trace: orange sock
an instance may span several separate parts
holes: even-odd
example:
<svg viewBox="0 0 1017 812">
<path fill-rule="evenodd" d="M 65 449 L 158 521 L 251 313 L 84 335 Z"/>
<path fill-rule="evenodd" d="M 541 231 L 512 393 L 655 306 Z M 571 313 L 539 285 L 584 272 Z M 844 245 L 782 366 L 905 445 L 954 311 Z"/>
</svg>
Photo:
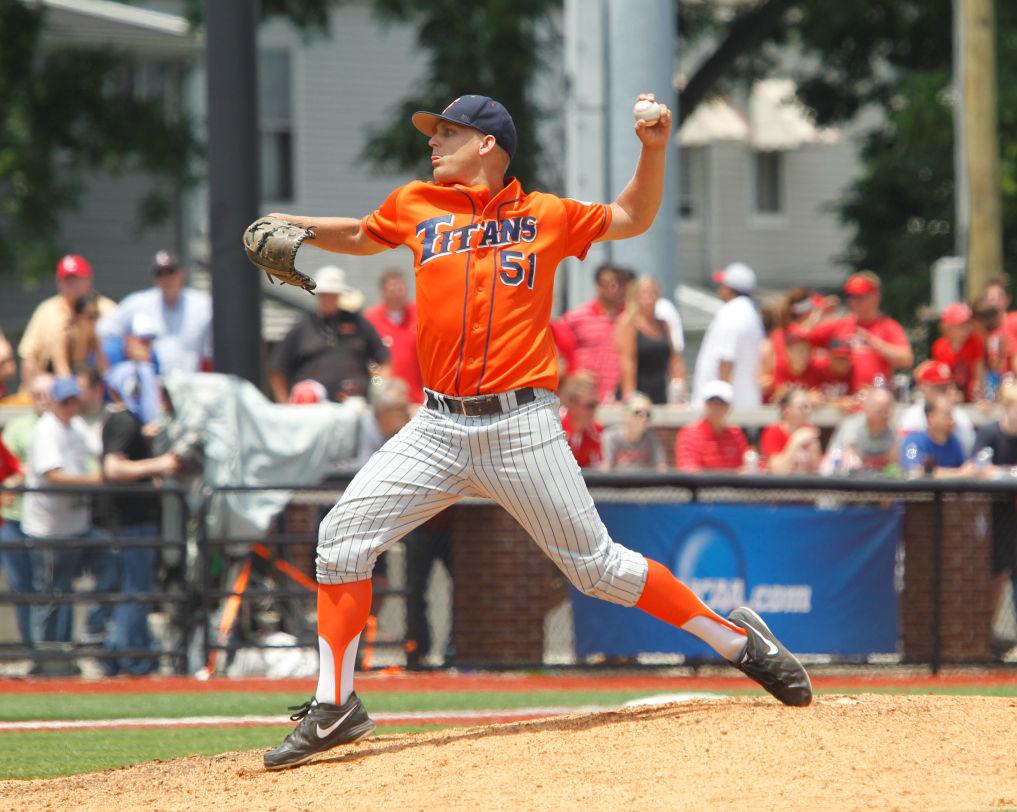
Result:
<svg viewBox="0 0 1017 812">
<path fill-rule="evenodd" d="M 679 580 L 663 565 L 648 558 L 648 573 L 643 592 L 636 605 L 640 609 L 669 624 L 693 633 L 712 646 L 728 659 L 735 659 L 744 645 L 746 632 L 714 612 L 687 586 Z M 712 622 L 698 622 L 688 625 L 698 616 Z"/>
<path fill-rule="evenodd" d="M 320 657 L 318 685 L 315 694 L 317 701 L 342 705 L 353 691 L 353 676 L 359 639 L 370 613 L 372 594 L 372 584 L 370 578 L 347 584 L 319 584 L 317 596 L 319 653 Z"/>
</svg>

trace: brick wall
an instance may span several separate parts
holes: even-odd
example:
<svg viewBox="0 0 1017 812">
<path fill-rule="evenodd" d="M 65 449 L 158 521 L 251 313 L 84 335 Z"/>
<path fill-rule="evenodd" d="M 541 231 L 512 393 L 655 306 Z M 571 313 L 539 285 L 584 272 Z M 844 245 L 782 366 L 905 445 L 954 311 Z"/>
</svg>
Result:
<svg viewBox="0 0 1017 812">
<path fill-rule="evenodd" d="M 991 627 L 995 609 L 990 588 L 991 550 L 991 500 L 979 495 L 944 496 L 943 518 L 940 658 L 947 662 L 975 662 L 990 660 Z M 904 588 L 900 596 L 900 619 L 903 656 L 908 662 L 925 662 L 932 658 L 934 633 L 933 625 L 934 505 L 930 503 L 908 503 L 904 518 Z"/>
<path fill-rule="evenodd" d="M 544 651 L 544 618 L 548 611 L 564 599 L 566 592 L 565 581 L 553 564 L 506 511 L 495 505 L 460 504 L 452 509 L 452 553 L 454 577 L 455 648 L 457 665 L 542 663 Z"/>
</svg>

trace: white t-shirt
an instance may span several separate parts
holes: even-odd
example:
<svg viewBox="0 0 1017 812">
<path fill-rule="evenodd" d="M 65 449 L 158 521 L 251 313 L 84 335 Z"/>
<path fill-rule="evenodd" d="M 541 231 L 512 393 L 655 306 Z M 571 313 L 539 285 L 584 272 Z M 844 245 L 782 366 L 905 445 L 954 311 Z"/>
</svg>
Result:
<svg viewBox="0 0 1017 812">
<path fill-rule="evenodd" d="M 72 475 L 82 475 L 88 473 L 90 463 L 97 458 L 101 449 L 81 416 L 74 416 L 69 424 L 64 424 L 50 411 L 40 417 L 33 430 L 26 470 L 26 487 L 39 487 L 47 485 L 45 474 L 56 469 Z M 23 501 L 22 529 L 27 535 L 35 537 L 76 536 L 85 533 L 91 526 L 90 496 L 74 494 L 70 495 L 28 492 Z"/>
<path fill-rule="evenodd" d="M 720 364 L 725 361 L 733 363 L 731 382 L 734 390 L 734 409 L 751 409 L 762 405 L 761 391 L 758 379 L 759 357 L 759 347 L 765 336 L 762 321 L 751 298 L 744 296 L 738 296 L 726 303 L 719 309 L 704 336 L 695 365 L 692 396 L 693 404 L 699 405 L 703 404 L 702 392 L 704 385 L 719 378 Z"/>
<path fill-rule="evenodd" d="M 665 323 L 668 327 L 674 352 L 682 352 L 685 346 L 682 321 L 678 309 L 671 301 L 663 297 L 659 297 L 655 303 L 654 316 Z"/>
<path fill-rule="evenodd" d="M 970 457 L 974 445 L 976 432 L 970 417 L 963 409 L 956 406 L 952 410 L 955 424 L 954 433 L 959 441 L 966 456 Z M 898 433 L 901 438 L 911 433 L 925 431 L 928 425 L 925 410 L 924 401 L 919 401 L 908 408 L 901 417 Z"/>
<path fill-rule="evenodd" d="M 152 345 L 159 363 L 159 372 L 163 377 L 173 372 L 191 373 L 200 371 L 202 357 L 211 357 L 212 323 L 211 297 L 205 292 L 184 286 L 175 307 L 167 307 L 159 287 L 153 287 L 130 294 L 120 302 L 115 312 L 101 321 L 97 328 L 100 335 L 123 337 L 129 330 L 133 317 L 139 313 L 146 313 L 156 322 L 159 333 Z"/>
</svg>

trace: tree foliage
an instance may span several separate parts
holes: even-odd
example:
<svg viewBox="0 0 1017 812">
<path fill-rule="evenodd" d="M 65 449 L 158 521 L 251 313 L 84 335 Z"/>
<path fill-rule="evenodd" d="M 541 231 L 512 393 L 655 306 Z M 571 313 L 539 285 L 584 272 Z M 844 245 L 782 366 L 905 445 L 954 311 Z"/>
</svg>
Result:
<svg viewBox="0 0 1017 812">
<path fill-rule="evenodd" d="M 537 29 L 545 16 L 561 0 L 489 0 L 484 3 L 462 3 L 457 0 L 373 0 L 373 6 L 383 20 L 417 22 L 419 42 L 426 54 L 427 68 L 396 108 L 387 127 L 372 132 L 364 156 L 377 167 L 401 170 L 412 169 L 424 177 L 430 173 L 429 157 L 418 133 L 406 124 L 416 110 L 441 110 L 453 99 L 469 92 L 498 98 L 512 113 L 518 136 L 518 148 L 509 170 L 526 186 L 537 180 L 538 171 L 536 128 L 540 112 L 531 95 L 533 78 L 544 63 Z"/>
<path fill-rule="evenodd" d="M 162 99 L 144 99 L 131 92 L 129 58 L 112 50 L 76 48 L 45 49 L 41 43 L 46 11 L 40 6 L 19 2 L 0 2 L 0 179 L 0 270 L 26 276 L 50 272 L 57 256 L 69 246 L 58 245 L 60 217 L 78 203 L 85 174 L 96 169 L 116 173 L 137 169 L 168 181 L 161 188 L 171 190 L 185 179 L 183 170 L 197 150 L 188 120 L 180 115 L 169 115 Z M 146 201 L 139 220 L 157 220 L 168 212 L 167 193 L 154 192 Z"/>
<path fill-rule="evenodd" d="M 751 40 L 743 49 L 729 47 L 739 22 L 773 3 L 762 0 L 728 19 L 721 5 L 707 4 L 686 21 L 685 41 L 704 34 L 718 42 L 714 55 L 727 48 L 729 56 L 725 70 L 715 77 L 696 98 L 684 97 L 690 105 L 734 82 L 761 78 L 777 66 L 776 46 L 790 46 L 802 56 L 794 72 L 799 98 L 820 126 L 843 125 L 859 120 L 861 113 L 877 113 L 861 142 L 861 174 L 833 207 L 853 234 L 841 260 L 848 270 L 869 268 L 884 277 L 886 310 L 904 321 L 915 321 L 916 308 L 930 300 L 930 267 L 938 257 L 955 253 L 954 148 L 952 78 L 952 1 L 940 0 L 798 0 L 766 18 L 767 34 Z M 1017 3 L 996 2 L 997 48 L 1005 268 L 1017 271 L 1017 87 L 1011 79 L 1017 79 Z"/>
</svg>

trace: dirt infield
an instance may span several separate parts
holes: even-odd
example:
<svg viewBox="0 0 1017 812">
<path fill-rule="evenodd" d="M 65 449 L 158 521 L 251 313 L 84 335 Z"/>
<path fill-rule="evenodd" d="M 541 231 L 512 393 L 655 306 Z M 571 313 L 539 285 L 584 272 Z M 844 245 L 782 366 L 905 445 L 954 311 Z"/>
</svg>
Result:
<svg viewBox="0 0 1017 812">
<path fill-rule="evenodd" d="M 263 773 L 260 752 L 232 753 L 212 758 L 192 757 L 55 780 L 0 783 L 0 808 L 17 810 L 236 809 L 576 809 L 680 808 L 686 810 L 753 809 L 867 810 L 996 809 L 1017 807 L 1017 763 L 1012 738 L 1017 712 L 1017 700 L 1011 698 L 940 696 L 858 696 L 820 696 L 810 709 L 785 709 L 769 699 L 747 697 L 629 709 L 616 712 L 371 739 L 309 766 L 281 773 Z"/>
</svg>

